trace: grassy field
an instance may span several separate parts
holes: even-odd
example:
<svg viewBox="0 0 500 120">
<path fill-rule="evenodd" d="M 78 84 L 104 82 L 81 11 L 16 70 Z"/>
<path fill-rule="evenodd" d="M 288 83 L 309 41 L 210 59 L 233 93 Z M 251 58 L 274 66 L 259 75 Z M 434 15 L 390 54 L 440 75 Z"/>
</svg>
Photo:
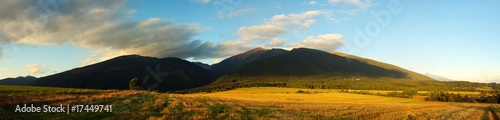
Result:
<svg viewBox="0 0 500 120">
<path fill-rule="evenodd" d="M 7 86 L 0 86 L 0 119 L 124 119 L 246 119 L 368 119 L 486 119 L 496 119 L 500 110 L 499 105 L 493 104 L 467 103 L 430 102 L 417 98 L 401 98 L 345 93 L 340 93 L 336 90 L 304 89 L 308 93 L 295 93 L 300 89 L 292 88 L 242 88 L 229 91 L 213 93 L 181 94 L 168 94 L 140 91 L 95 90 L 39 87 Z M 14 113 L 17 104 L 36 104 L 34 106 L 68 104 L 92 104 L 113 105 L 113 112 L 104 112 L 60 113 Z"/>
</svg>

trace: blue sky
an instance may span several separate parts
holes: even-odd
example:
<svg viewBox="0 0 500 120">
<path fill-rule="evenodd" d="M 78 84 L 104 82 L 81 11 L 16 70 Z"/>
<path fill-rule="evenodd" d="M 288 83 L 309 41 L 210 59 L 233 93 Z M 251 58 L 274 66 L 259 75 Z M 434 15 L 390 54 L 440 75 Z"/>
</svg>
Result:
<svg viewBox="0 0 500 120">
<path fill-rule="evenodd" d="M 290 49 L 297 47 L 308 47 L 328 51 L 335 50 L 392 64 L 417 72 L 434 74 L 456 80 L 483 82 L 500 82 L 499 48 L 500 42 L 500 16 L 499 12 L 500 1 L 493 0 L 475 1 L 457 1 L 445 0 L 441 1 L 421 0 L 355 0 L 293 1 L 277 0 L 273 1 L 227 0 L 192 0 L 146 1 L 142 0 L 102 1 L 62 1 L 40 3 L 20 0 L 21 1 L 4 1 L 1 8 L 0 29 L 0 78 L 30 75 L 40 77 L 87 65 L 125 54 L 138 54 L 146 56 L 163 57 L 173 56 L 211 64 L 238 53 L 257 47 Z"/>
</svg>

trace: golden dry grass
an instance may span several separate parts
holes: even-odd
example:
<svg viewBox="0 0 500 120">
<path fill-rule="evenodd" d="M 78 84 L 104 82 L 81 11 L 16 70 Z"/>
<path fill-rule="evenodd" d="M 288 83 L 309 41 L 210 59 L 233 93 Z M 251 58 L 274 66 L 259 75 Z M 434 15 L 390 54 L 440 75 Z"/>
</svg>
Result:
<svg viewBox="0 0 500 120">
<path fill-rule="evenodd" d="M 400 119 L 464 119 L 468 120 L 485 119 L 494 119 L 500 111 L 500 105 L 473 103 L 457 103 L 431 102 L 425 101 L 421 98 L 402 98 L 344 93 L 340 93 L 336 90 L 302 89 L 305 93 L 295 93 L 300 89 L 292 88 L 273 88 L 263 87 L 261 88 L 242 88 L 229 91 L 213 93 L 183 94 L 167 94 L 150 92 L 123 90 L 125 91 L 109 90 L 59 89 L 51 88 L 47 90 L 36 88 L 42 90 L 20 91 L 13 88 L 5 89 L 0 88 L 3 92 L 0 99 L 7 102 L 0 103 L 0 119 L 14 118 L 19 119 L 80 119 L 84 118 L 93 119 L 148 119 L 152 120 L 189 119 L 199 120 L 210 119 L 304 119 L 377 119 L 385 120 Z M 110 104 L 114 106 L 112 113 L 71 113 L 70 115 L 58 113 L 31 113 L 27 114 L 13 113 L 12 106 L 16 104 L 31 104 Z"/>
<path fill-rule="evenodd" d="M 173 99 L 180 98 L 184 101 L 189 101 L 190 99 L 205 98 L 218 100 L 236 110 L 241 109 L 241 107 L 266 108 L 271 112 L 265 116 L 251 116 L 258 119 L 349 119 L 482 119 L 486 109 L 490 104 L 460 103 L 428 102 L 421 99 L 416 99 L 400 98 L 344 93 L 339 93 L 335 90 L 326 90 L 302 89 L 309 92 L 308 94 L 294 93 L 300 89 L 290 88 L 242 88 L 240 89 L 215 93 L 192 94 L 186 95 L 171 95 Z"/>
</svg>

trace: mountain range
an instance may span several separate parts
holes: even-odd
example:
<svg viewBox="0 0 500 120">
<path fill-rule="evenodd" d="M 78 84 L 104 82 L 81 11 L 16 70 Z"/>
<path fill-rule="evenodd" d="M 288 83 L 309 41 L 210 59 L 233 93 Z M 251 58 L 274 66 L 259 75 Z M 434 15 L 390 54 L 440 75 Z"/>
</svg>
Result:
<svg viewBox="0 0 500 120">
<path fill-rule="evenodd" d="M 215 73 L 226 73 L 212 83 L 203 87 L 194 89 L 194 91 L 211 91 L 224 90 L 243 87 L 265 86 L 319 88 L 353 89 L 357 88 L 362 89 L 398 89 L 403 87 L 422 86 L 422 83 L 434 82 L 435 80 L 431 78 L 393 65 L 380 62 L 373 60 L 337 52 L 328 52 L 305 48 L 297 48 L 289 51 L 281 49 L 269 49 L 257 48 L 229 58 L 213 66 L 210 70 Z M 224 67 L 223 72 L 217 71 L 223 69 L 215 69 L 217 65 Z"/>
<path fill-rule="evenodd" d="M 160 58 L 147 57 L 136 55 L 129 55 L 127 56 L 121 56 L 95 64 L 79 68 L 74 69 L 40 78 L 30 85 L 41 86 L 62 87 L 79 88 L 104 89 L 129 89 L 129 83 L 133 78 L 137 78 L 141 81 L 139 83 L 146 89 L 156 90 L 164 92 L 168 91 L 185 89 L 197 87 L 211 83 L 216 77 L 208 70 L 188 61 L 177 58 L 171 58 L 173 57 L 158 59 Z"/>
<path fill-rule="evenodd" d="M 37 80 L 38 78 L 31 76 L 24 76 L 26 77 L 21 76 L 20 77 L 12 78 L 7 78 L 0 80 L 0 85 L 29 85 L 33 82 Z"/>
<path fill-rule="evenodd" d="M 254 61 L 272 57 L 283 54 L 288 52 L 288 51 L 281 49 L 274 49 L 268 50 L 261 47 L 259 47 L 248 51 L 228 58 L 216 64 L 212 65 L 212 66 L 209 70 L 217 76 L 219 77 L 228 73 L 232 72 L 245 65 L 249 63 Z"/>
<path fill-rule="evenodd" d="M 278 49 L 265 49 L 259 47 L 237 55 L 228 58 L 214 65 L 210 65 L 199 62 L 191 62 L 177 58 L 170 57 L 164 58 L 158 58 L 135 55 L 127 55 L 114 58 L 98 63 L 86 66 L 39 78 L 29 82 L 29 85 L 42 86 L 99 89 L 129 89 L 129 83 L 134 77 L 139 79 L 138 84 L 145 89 L 156 90 L 164 92 L 169 91 L 189 90 L 194 91 L 202 91 L 225 90 L 240 87 L 263 86 L 288 87 L 317 88 L 330 88 L 341 89 L 345 88 L 360 89 L 392 89 L 413 88 L 421 86 L 432 85 L 435 80 L 427 76 L 420 74 L 389 64 L 380 62 L 373 60 L 338 52 L 328 52 L 306 48 L 298 48 L 290 50 Z"/>
</svg>

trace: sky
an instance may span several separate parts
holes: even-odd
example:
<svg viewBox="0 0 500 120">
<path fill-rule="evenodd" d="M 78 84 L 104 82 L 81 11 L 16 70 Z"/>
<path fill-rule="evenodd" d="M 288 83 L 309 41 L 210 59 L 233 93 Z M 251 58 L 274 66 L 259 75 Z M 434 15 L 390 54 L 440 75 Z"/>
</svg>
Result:
<svg viewBox="0 0 500 120">
<path fill-rule="evenodd" d="M 257 47 L 290 49 L 304 47 L 328 51 L 338 51 L 396 65 L 422 74 L 428 73 L 456 80 L 479 82 L 500 82 L 500 53 L 500 13 L 500 1 L 496 0 L 471 1 L 461 0 L 302 0 L 126 0 L 103 1 L 99 0 L 5 0 L 0 2 L 0 78 L 23 76 L 29 75 L 41 77 L 99 62 L 122 55 L 134 54 L 157 57 L 175 57 L 212 64 L 231 56 Z"/>
</svg>

